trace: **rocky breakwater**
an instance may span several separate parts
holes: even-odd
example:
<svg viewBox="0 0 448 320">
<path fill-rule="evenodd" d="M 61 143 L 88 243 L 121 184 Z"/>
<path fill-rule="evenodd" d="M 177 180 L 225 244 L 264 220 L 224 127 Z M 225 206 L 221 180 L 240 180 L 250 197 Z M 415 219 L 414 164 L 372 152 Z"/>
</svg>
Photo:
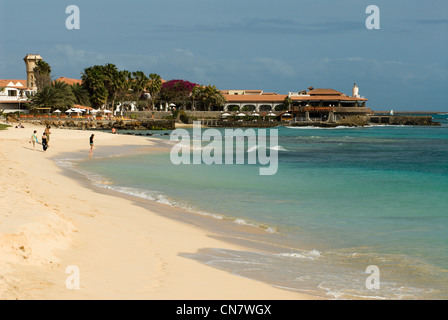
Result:
<svg viewBox="0 0 448 320">
<path fill-rule="evenodd" d="M 441 124 L 433 121 L 432 116 L 421 116 L 411 115 L 407 116 L 403 115 L 375 115 L 370 117 L 369 122 L 372 124 L 378 124 L 399 125 L 422 126 L 440 126 Z"/>
<path fill-rule="evenodd" d="M 395 116 L 390 117 L 390 124 L 395 125 L 405 125 L 424 126 L 437 126 L 441 125 L 440 123 L 436 122 L 433 121 L 432 116 L 408 116 L 399 115 Z"/>
<path fill-rule="evenodd" d="M 80 130 L 112 130 L 112 128 L 119 130 L 127 130 L 131 131 L 136 130 L 175 130 L 175 124 L 174 120 L 156 120 L 152 119 L 148 120 L 103 120 L 73 119 L 42 119 L 40 120 L 27 120 L 22 122 L 30 122 L 37 124 L 55 127 L 56 128 Z"/>
</svg>

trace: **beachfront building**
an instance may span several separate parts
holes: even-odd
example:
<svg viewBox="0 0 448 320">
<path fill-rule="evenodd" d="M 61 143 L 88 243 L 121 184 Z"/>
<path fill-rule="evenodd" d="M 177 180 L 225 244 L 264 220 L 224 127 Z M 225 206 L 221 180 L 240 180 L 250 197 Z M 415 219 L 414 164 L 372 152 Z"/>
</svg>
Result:
<svg viewBox="0 0 448 320">
<path fill-rule="evenodd" d="M 261 90 L 229 90 L 221 91 L 226 99 L 227 102 L 224 107 L 224 112 L 240 112 L 259 113 L 262 115 L 269 112 L 274 112 L 284 120 L 303 121 L 327 121 L 331 122 L 348 120 L 349 119 L 365 117 L 371 110 L 365 106 L 367 99 L 359 95 L 359 87 L 354 83 L 351 97 L 333 89 L 319 89 L 309 88 L 309 91 L 305 90 L 298 92 L 290 92 L 286 95 L 274 93 L 266 93 Z"/>
<path fill-rule="evenodd" d="M 0 79 L 0 111 L 4 113 L 12 113 L 16 112 L 29 113 L 27 106 L 29 102 L 29 98 L 37 92 L 37 86 L 34 71 L 37 63 L 43 59 L 39 54 L 27 54 L 23 60 L 25 62 L 27 79 L 23 80 L 9 79 Z"/>
<path fill-rule="evenodd" d="M 4 113 L 9 113 L 18 112 L 29 113 L 27 106 L 29 98 L 36 93 L 36 90 L 27 86 L 27 80 L 22 80 L 7 79 L 3 80 L 0 80 L 0 111 Z"/>
<path fill-rule="evenodd" d="M 268 112 L 278 110 L 278 111 L 282 110 L 285 98 L 288 96 L 275 93 L 266 93 L 261 90 L 225 90 L 221 91 L 227 102 L 224 107 L 225 112 L 235 111 L 240 112 Z"/>
<path fill-rule="evenodd" d="M 292 106 L 288 112 L 296 121 L 326 121 L 333 122 L 342 121 L 355 118 L 358 119 L 365 116 L 372 111 L 366 107 L 367 99 L 359 95 L 359 87 L 355 84 L 352 90 L 352 96 L 349 96 L 333 89 L 313 89 L 308 92 L 304 91 L 296 93 L 290 92 L 288 95 L 292 102 Z"/>
</svg>

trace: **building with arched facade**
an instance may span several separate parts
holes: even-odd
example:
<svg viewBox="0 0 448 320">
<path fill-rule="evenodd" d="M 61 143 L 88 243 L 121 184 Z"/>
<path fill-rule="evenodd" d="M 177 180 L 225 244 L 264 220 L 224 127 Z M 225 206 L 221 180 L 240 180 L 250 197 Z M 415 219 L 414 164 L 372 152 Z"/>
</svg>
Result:
<svg viewBox="0 0 448 320">
<path fill-rule="evenodd" d="M 224 112 L 255 112 L 260 113 L 267 112 L 284 111 L 286 107 L 289 112 L 283 112 L 296 121 L 342 121 L 354 117 L 359 119 L 372 111 L 366 107 L 367 99 L 359 95 L 359 90 L 358 85 L 354 84 L 351 97 L 333 89 L 310 88 L 309 91 L 304 90 L 299 92 L 290 92 L 286 95 L 274 93 L 266 93 L 261 90 L 231 90 L 221 91 L 227 101 L 224 107 Z"/>
<path fill-rule="evenodd" d="M 285 98 L 289 95 L 283 95 L 275 93 L 266 93 L 261 90 L 224 90 L 226 91 L 221 91 L 227 102 L 224 107 L 224 111 L 228 112 L 231 111 L 235 111 L 242 112 L 246 111 L 251 112 L 268 112 L 277 110 L 281 110 L 283 106 Z"/>
<path fill-rule="evenodd" d="M 295 93 L 290 93 L 289 96 L 292 101 L 292 106 L 290 112 L 293 118 L 305 121 L 311 121 L 315 120 L 322 121 L 339 121 L 351 116 L 359 117 L 364 116 L 372 111 L 368 108 L 366 108 L 366 103 L 367 99 L 359 96 L 358 91 L 356 83 L 351 97 L 333 89 L 314 89 L 307 92 Z"/>
</svg>

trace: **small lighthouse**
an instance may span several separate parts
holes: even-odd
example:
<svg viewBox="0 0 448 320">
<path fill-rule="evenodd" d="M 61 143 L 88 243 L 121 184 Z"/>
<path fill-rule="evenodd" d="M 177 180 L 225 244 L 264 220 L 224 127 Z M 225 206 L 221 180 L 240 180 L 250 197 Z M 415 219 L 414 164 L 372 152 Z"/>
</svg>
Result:
<svg viewBox="0 0 448 320">
<path fill-rule="evenodd" d="M 352 97 L 360 98 L 359 92 L 359 88 L 356 84 L 355 82 L 352 90 Z"/>
</svg>

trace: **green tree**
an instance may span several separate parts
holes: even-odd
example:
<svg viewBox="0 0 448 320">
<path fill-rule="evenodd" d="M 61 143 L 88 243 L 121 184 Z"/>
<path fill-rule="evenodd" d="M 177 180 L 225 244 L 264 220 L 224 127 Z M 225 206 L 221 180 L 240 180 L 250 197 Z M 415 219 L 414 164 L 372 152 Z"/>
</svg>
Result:
<svg viewBox="0 0 448 320">
<path fill-rule="evenodd" d="M 75 98 L 75 104 L 86 106 L 90 106 L 91 104 L 91 99 L 90 95 L 88 91 L 85 87 L 78 83 L 76 83 L 70 86 L 70 87 L 73 94 Z"/>
<path fill-rule="evenodd" d="M 149 84 L 149 78 L 141 71 L 132 72 L 133 80 L 131 83 L 131 88 L 133 91 L 137 99 L 140 98 L 143 93 L 148 86 Z"/>
<path fill-rule="evenodd" d="M 51 108 L 53 112 L 56 109 L 60 109 L 65 110 L 73 107 L 76 99 L 71 90 L 71 88 L 68 84 L 64 82 L 60 82 L 56 81 L 50 85 L 43 88 L 31 99 L 32 103 L 31 109 L 40 108 L 46 107 L 47 108 Z"/>
<path fill-rule="evenodd" d="M 54 82 L 53 82 L 51 87 L 53 88 L 55 99 L 53 106 L 54 108 L 63 109 L 68 109 L 73 107 L 76 102 L 76 99 L 71 89 L 71 86 L 64 82 L 56 81 Z"/>
<path fill-rule="evenodd" d="M 216 107 L 221 108 L 225 105 L 226 101 L 225 97 L 223 95 L 220 90 L 217 89 L 215 85 L 209 85 L 204 87 L 200 87 L 198 94 L 197 93 L 198 98 L 202 103 L 204 107 L 207 111 L 211 111 L 213 107 Z"/>
<path fill-rule="evenodd" d="M 98 65 L 96 65 L 91 67 L 85 68 L 83 72 L 81 77 L 83 82 L 82 85 L 90 94 L 91 105 L 95 107 L 99 107 L 107 102 L 108 93 L 105 86 L 105 77 L 103 67 Z"/>
<path fill-rule="evenodd" d="M 123 109 L 124 102 L 128 101 L 133 100 L 133 93 L 131 87 L 132 83 L 134 80 L 132 73 L 126 70 L 122 70 L 124 71 L 119 71 L 118 76 L 118 85 L 119 83 L 116 99 Z"/>
<path fill-rule="evenodd" d="M 31 100 L 32 102 L 31 109 L 47 107 L 52 107 L 54 99 L 54 91 L 51 86 L 46 86 L 34 95 Z"/>
<path fill-rule="evenodd" d="M 33 70 L 37 88 L 38 92 L 39 91 L 46 87 L 51 85 L 51 66 L 46 62 L 42 60 L 41 60 L 36 63 L 36 64 L 35 68 Z"/>
<path fill-rule="evenodd" d="M 201 98 L 200 97 L 202 88 L 201 86 L 195 86 L 192 90 L 190 97 L 192 101 L 192 105 L 191 109 L 194 110 L 196 110 L 196 101 Z"/>
<path fill-rule="evenodd" d="M 148 91 L 151 97 L 151 102 L 153 110 L 154 109 L 157 99 L 161 90 L 162 84 L 162 80 L 160 75 L 153 73 L 152 72 L 149 76 L 149 84 L 147 88 Z"/>
<path fill-rule="evenodd" d="M 282 110 L 291 110 L 291 108 L 293 101 L 289 96 L 288 96 L 284 99 L 283 104 Z"/>
<path fill-rule="evenodd" d="M 106 106 L 109 107 L 109 103 L 111 103 L 111 109 L 113 110 L 118 92 L 120 91 L 123 84 L 119 75 L 119 71 L 115 65 L 110 63 L 103 66 L 104 84 L 105 89 L 107 90 L 108 94 L 106 102 Z"/>
</svg>

